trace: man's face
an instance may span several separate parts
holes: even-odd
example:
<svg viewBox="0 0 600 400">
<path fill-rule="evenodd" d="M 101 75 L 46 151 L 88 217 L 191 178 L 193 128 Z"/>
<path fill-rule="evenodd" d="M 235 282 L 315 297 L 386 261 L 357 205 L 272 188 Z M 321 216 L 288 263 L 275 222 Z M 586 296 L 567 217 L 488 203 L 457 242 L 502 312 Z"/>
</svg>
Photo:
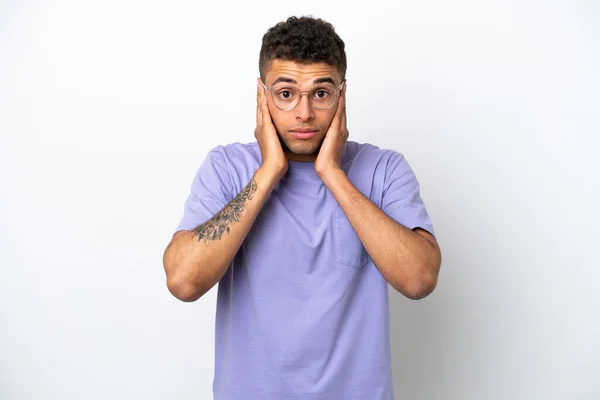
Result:
<svg viewBox="0 0 600 400">
<path fill-rule="evenodd" d="M 317 154 L 334 117 L 337 106 L 337 102 L 327 110 L 321 110 L 313 107 L 308 96 L 303 96 L 295 109 L 288 111 L 281 110 L 274 104 L 271 94 L 267 92 L 267 102 L 270 113 L 284 150 L 291 160 L 306 161 L 314 160 Z M 300 64 L 290 61 L 273 60 L 263 82 L 268 87 L 279 86 L 292 87 L 304 92 L 309 92 L 313 89 L 319 87 L 319 83 L 328 82 L 337 88 L 341 83 L 341 78 L 337 69 L 324 63 L 308 64 Z"/>
</svg>

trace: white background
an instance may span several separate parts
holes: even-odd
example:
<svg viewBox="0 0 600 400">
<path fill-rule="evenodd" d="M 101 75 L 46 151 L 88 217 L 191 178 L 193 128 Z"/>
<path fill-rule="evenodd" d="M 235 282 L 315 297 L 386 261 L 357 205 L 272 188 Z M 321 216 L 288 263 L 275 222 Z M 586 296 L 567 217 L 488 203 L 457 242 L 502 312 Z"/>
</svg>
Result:
<svg viewBox="0 0 600 400">
<path fill-rule="evenodd" d="M 437 291 L 418 303 L 391 292 L 396 398 L 429 400 L 600 399 L 600 259 L 598 253 L 600 188 L 598 152 L 600 129 L 600 4 L 596 1 L 370 1 L 362 3 L 308 1 L 204 4 L 198 1 L 55 1 L 3 0 L 0 4 L 0 394 L 2 399 L 210 399 L 212 386 L 215 289 L 192 305 L 180 302 L 167 293 L 161 256 L 179 219 L 195 172 L 207 152 L 217 144 L 254 141 L 255 88 L 260 41 L 267 28 L 289 16 L 311 14 L 332 22 L 346 43 L 348 58 L 348 123 L 352 139 L 403 152 L 415 170 L 444 255 Z"/>
</svg>

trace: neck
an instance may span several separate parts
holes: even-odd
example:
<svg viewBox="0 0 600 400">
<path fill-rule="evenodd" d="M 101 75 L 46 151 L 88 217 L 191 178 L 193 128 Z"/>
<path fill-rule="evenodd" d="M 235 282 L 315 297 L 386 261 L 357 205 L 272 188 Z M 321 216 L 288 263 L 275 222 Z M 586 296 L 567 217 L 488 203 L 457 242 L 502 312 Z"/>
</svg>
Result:
<svg viewBox="0 0 600 400">
<path fill-rule="evenodd" d="M 317 154 L 305 154 L 307 155 L 301 154 L 295 154 L 288 151 L 285 152 L 285 153 L 288 159 L 294 161 L 308 162 L 312 162 L 316 160 L 317 156 Z"/>
</svg>

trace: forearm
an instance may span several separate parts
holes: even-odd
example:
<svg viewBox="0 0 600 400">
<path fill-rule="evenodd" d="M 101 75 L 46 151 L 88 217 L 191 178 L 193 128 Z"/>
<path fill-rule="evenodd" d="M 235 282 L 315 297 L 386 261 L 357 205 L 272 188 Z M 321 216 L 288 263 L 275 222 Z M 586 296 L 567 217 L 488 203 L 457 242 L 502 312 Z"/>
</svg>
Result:
<svg viewBox="0 0 600 400">
<path fill-rule="evenodd" d="M 357 189 L 352 184 L 342 170 L 333 172 L 321 177 L 338 202 L 372 260 L 383 276 L 394 288 L 409 298 L 416 299 L 427 296 L 435 287 L 440 266 L 441 258 L 439 248 L 433 238 L 429 238 L 424 234 L 408 229 L 388 216 Z"/>
<path fill-rule="evenodd" d="M 225 207 L 216 215 L 212 219 L 192 230 L 177 232 L 164 253 L 163 262 L 167 278 L 167 286 L 173 295 L 183 301 L 195 301 L 213 287 L 223 276 L 247 235 L 259 212 L 279 179 L 277 175 L 266 170 L 259 168 L 247 186 Z"/>
</svg>

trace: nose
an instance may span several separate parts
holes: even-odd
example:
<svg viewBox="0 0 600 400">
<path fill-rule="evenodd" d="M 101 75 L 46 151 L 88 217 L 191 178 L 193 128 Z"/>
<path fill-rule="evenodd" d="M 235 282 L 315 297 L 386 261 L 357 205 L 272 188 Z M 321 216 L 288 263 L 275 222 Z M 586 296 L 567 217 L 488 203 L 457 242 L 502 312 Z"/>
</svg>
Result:
<svg viewBox="0 0 600 400">
<path fill-rule="evenodd" d="M 307 121 L 311 120 L 314 116 L 313 108 L 309 100 L 308 95 L 300 97 L 299 103 L 295 109 L 297 119 L 300 121 Z"/>
</svg>

